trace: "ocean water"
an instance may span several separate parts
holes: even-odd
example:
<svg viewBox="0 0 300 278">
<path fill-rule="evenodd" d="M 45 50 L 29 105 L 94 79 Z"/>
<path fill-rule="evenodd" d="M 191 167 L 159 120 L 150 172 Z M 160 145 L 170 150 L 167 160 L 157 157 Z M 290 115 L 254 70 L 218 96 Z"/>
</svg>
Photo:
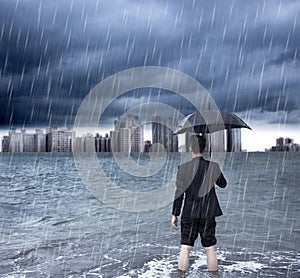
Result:
<svg viewBox="0 0 300 278">
<path fill-rule="evenodd" d="M 171 203 L 156 210 L 140 212 L 128 212 L 120 211 L 108 206 L 97 199 L 82 182 L 75 165 L 73 156 L 66 154 L 10 154 L 0 153 L 0 277 L 152 277 L 176 277 L 178 255 L 180 248 L 180 233 L 170 227 L 171 211 Z M 214 277 L 300 277 L 300 223 L 299 219 L 300 211 L 299 197 L 300 193 L 300 153 L 227 153 L 222 169 L 229 185 L 226 189 L 216 189 L 224 215 L 217 218 L 217 243 L 216 248 L 219 264 L 219 272 Z M 172 154 L 168 156 L 165 165 L 155 175 L 147 177 L 136 177 L 124 172 L 111 155 L 103 154 L 97 158 L 111 180 L 122 187 L 138 191 L 145 191 L 157 188 L 166 182 L 174 179 L 180 160 L 180 154 Z M 206 270 L 205 252 L 198 240 L 191 254 L 190 267 L 187 277 L 212 277 Z M 137 163 L 147 165 L 149 158 L 145 155 L 134 158 Z M 187 153 L 185 160 L 190 159 Z"/>
</svg>

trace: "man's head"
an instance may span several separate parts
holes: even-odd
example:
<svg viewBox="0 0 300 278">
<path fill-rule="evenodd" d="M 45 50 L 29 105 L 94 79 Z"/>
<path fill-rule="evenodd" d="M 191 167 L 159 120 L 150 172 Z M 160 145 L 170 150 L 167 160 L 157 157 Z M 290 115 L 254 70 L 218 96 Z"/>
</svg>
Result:
<svg viewBox="0 0 300 278">
<path fill-rule="evenodd" d="M 192 135 L 190 138 L 190 147 L 191 151 L 195 154 L 199 154 L 199 153 L 203 154 L 206 148 L 206 140 L 204 136 L 196 135 Z"/>
</svg>

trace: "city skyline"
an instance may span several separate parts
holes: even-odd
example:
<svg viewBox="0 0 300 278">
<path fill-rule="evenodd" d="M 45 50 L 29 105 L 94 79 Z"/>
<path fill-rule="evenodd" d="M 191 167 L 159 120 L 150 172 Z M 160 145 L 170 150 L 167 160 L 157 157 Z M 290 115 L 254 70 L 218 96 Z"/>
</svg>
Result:
<svg viewBox="0 0 300 278">
<path fill-rule="evenodd" d="M 273 152 L 278 151 L 283 152 L 281 151 L 294 152 L 299 152 L 300 150 L 300 145 L 294 142 L 294 139 L 286 137 L 287 138 L 280 137 L 276 139 L 276 143 L 275 147 L 274 144 L 270 149 L 266 149 L 266 151 L 270 151 Z"/>
<path fill-rule="evenodd" d="M 62 128 L 50 128 L 29 130 L 23 129 L 15 129 L 9 130 L 1 135 L 0 136 L 0 151 L 3 152 L 3 141 L 10 133 L 15 133 L 19 139 L 19 136 L 25 132 L 27 140 L 27 146 L 24 145 L 24 150 L 19 147 L 13 151 L 17 151 L 32 152 L 33 148 L 33 143 L 37 136 L 46 135 L 49 130 L 57 130 L 57 137 L 61 131 L 68 131 L 70 134 L 73 133 L 73 135 L 68 136 L 73 138 L 75 144 L 79 146 L 82 145 L 81 149 L 86 151 L 107 152 L 112 151 L 110 145 L 111 135 L 113 130 L 102 132 L 100 130 L 93 134 L 88 132 L 77 136 L 75 134 L 70 128 L 60 127 Z M 242 146 L 241 133 L 242 129 L 232 129 L 231 133 L 222 131 L 209 135 L 209 141 L 212 145 L 212 151 L 246 151 Z M 277 139 L 286 140 L 290 140 L 289 150 L 294 150 L 298 151 L 299 142 L 292 137 L 281 135 L 273 138 L 272 143 L 267 146 L 263 151 L 282 151 L 282 149 L 275 149 L 274 145 L 278 146 Z M 140 152 L 144 152 L 144 150 L 149 148 L 156 141 L 153 141 L 153 134 L 151 133 L 147 135 L 144 132 L 143 136 L 144 140 L 139 148 Z M 177 147 L 173 149 L 164 148 L 168 151 L 180 151 L 187 150 L 185 145 L 182 145 L 182 139 L 184 136 L 180 140 L 178 137 Z M 44 147 L 39 145 L 37 152 L 41 152 L 46 151 L 51 148 L 48 141 L 48 145 L 44 143 Z M 233 138 L 238 136 L 236 141 L 234 138 L 233 144 L 229 142 L 229 137 L 232 132 L 235 134 Z M 85 144 L 89 139 L 89 145 L 94 147 L 86 147 Z M 66 147 L 71 151 L 70 145 Z M 142 127 L 145 132 L 146 126 Z M 162 141 L 160 141 L 161 144 L 164 145 Z M 41 140 L 46 140 L 41 137 Z M 153 130 L 153 126 L 151 129 L 148 130 Z M 126 151 L 129 151 L 128 147 Z M 115 151 L 120 151 L 119 149 Z"/>
</svg>

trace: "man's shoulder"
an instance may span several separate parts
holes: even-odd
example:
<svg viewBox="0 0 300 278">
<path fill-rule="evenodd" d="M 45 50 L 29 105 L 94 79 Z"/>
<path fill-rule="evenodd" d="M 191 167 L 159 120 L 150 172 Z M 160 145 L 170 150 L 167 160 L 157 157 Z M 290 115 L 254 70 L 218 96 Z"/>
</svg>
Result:
<svg viewBox="0 0 300 278">
<path fill-rule="evenodd" d="M 213 164 L 215 168 L 217 171 L 221 171 L 221 168 L 218 162 L 213 162 Z"/>
<path fill-rule="evenodd" d="M 219 167 L 219 164 L 217 162 L 213 161 L 209 161 L 210 164 L 214 167 Z"/>
<path fill-rule="evenodd" d="M 200 158 L 202 159 L 193 159 L 178 166 L 178 170 L 179 169 L 183 171 L 187 169 L 193 168 L 195 167 L 199 167 L 201 165 L 206 165 L 206 167 L 210 166 L 211 169 L 219 169 L 220 167 L 218 163 L 214 161 L 208 160 L 204 158 Z"/>
<path fill-rule="evenodd" d="M 184 169 L 196 166 L 200 166 L 198 165 L 202 163 L 206 164 L 209 164 L 210 162 L 210 161 L 203 158 L 194 158 L 189 161 L 182 164 L 177 167 L 180 169 Z"/>
<path fill-rule="evenodd" d="M 181 170 L 186 168 L 190 166 L 191 165 L 191 161 L 187 161 L 189 162 L 186 162 L 178 166 L 178 170 L 179 168 Z"/>
</svg>

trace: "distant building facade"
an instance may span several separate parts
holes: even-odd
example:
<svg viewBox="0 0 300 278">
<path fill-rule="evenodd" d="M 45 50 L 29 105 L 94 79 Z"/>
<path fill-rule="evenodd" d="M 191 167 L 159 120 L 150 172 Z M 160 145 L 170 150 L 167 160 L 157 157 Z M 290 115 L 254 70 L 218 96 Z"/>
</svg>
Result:
<svg viewBox="0 0 300 278">
<path fill-rule="evenodd" d="M 85 152 L 85 148 L 84 137 L 76 137 L 73 143 L 73 151 L 76 152 Z"/>
<path fill-rule="evenodd" d="M 75 137 L 75 132 L 70 129 L 66 128 L 59 129 L 55 128 L 50 128 L 46 130 L 46 151 L 49 152 L 72 152 L 73 148 L 73 144 Z"/>
<path fill-rule="evenodd" d="M 95 152 L 95 137 L 90 133 L 89 133 L 85 136 L 84 137 L 84 152 Z"/>
<path fill-rule="evenodd" d="M 19 132 L 14 129 L 10 131 L 9 132 L 9 148 L 10 152 L 24 152 L 25 150 L 25 146 L 24 142 L 25 140 L 24 135 L 26 131 L 27 130 L 22 129 L 22 130 L 23 131 Z"/>
<path fill-rule="evenodd" d="M 225 130 L 221 130 L 210 134 L 206 134 L 207 144 L 207 150 L 211 150 L 213 152 L 224 152 L 227 150 L 226 141 L 226 136 L 227 134 Z"/>
<path fill-rule="evenodd" d="M 290 138 L 286 138 L 280 137 L 276 139 L 276 146 L 272 146 L 271 149 L 266 150 L 266 151 L 285 152 L 299 152 L 300 150 L 300 145 L 295 143 L 294 144 L 294 140 Z"/>
<path fill-rule="evenodd" d="M 107 135 L 106 133 L 104 137 L 98 133 L 97 132 L 95 139 L 95 151 L 98 152 L 110 152 L 111 150 L 111 140 L 108 134 Z"/>
<path fill-rule="evenodd" d="M 230 129 L 226 130 L 227 136 L 227 142 L 226 151 L 229 152 L 241 152 L 242 148 L 241 143 L 241 129 L 237 128 L 235 129 Z"/>
<path fill-rule="evenodd" d="M 2 152 L 10 152 L 10 137 L 6 135 L 4 137 L 3 135 L 2 142 Z"/>
<path fill-rule="evenodd" d="M 155 144 L 159 144 L 163 146 L 165 151 L 168 152 L 178 152 L 178 138 L 177 136 L 173 134 L 173 130 L 176 126 L 178 124 L 174 123 L 171 119 L 163 119 L 160 117 L 155 117 L 154 119 L 153 117 L 152 128 L 152 143 Z"/>
<path fill-rule="evenodd" d="M 8 136 L 4 136 L 2 140 L 2 151 L 5 152 L 45 152 L 46 146 L 45 134 L 39 129 L 36 129 L 35 133 L 28 133 L 25 128 L 20 131 L 15 130 L 17 129 L 13 129 L 8 132 Z"/>
<path fill-rule="evenodd" d="M 140 121 L 137 116 L 128 115 L 127 117 L 119 119 L 115 122 L 115 129 L 110 132 L 110 145 L 111 151 L 116 152 L 144 152 L 144 130 L 142 125 Z"/>
<path fill-rule="evenodd" d="M 217 131 L 213 133 L 209 134 L 205 134 L 206 141 L 207 147 L 207 151 L 218 152 L 241 152 L 242 148 L 241 143 L 241 130 L 239 129 L 227 129 L 229 130 L 225 130 Z M 190 139 L 191 133 L 186 133 L 185 138 L 185 152 L 189 152 Z"/>
<path fill-rule="evenodd" d="M 36 133 L 35 131 L 34 137 L 36 149 L 37 152 L 46 152 L 46 136 L 41 129 L 36 129 Z"/>
<path fill-rule="evenodd" d="M 74 151 L 77 152 L 109 152 L 111 151 L 110 146 L 110 139 L 107 133 L 104 137 L 98 133 L 95 136 L 90 133 L 87 134 L 80 137 L 75 137 L 74 147 Z"/>
<path fill-rule="evenodd" d="M 146 140 L 148 141 L 145 141 L 144 146 L 144 152 L 150 152 L 150 151 L 152 144 L 150 140 Z"/>
</svg>

